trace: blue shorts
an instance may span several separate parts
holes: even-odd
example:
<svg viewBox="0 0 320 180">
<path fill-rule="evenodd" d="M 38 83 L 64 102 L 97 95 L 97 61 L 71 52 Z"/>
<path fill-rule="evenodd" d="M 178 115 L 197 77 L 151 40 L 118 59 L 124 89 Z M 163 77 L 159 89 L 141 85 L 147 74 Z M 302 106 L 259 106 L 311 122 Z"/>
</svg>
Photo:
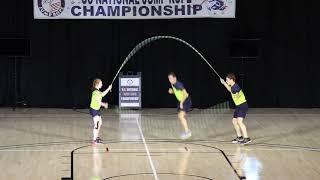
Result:
<svg viewBox="0 0 320 180">
<path fill-rule="evenodd" d="M 243 118 L 243 119 L 245 118 L 248 111 L 248 105 L 245 101 L 245 103 L 241 104 L 237 106 L 236 106 L 234 114 L 234 116 L 232 117 L 237 118 Z"/>
<path fill-rule="evenodd" d="M 92 117 L 98 116 L 102 116 L 100 114 L 100 110 L 97 110 L 90 108 L 89 112 Z"/>
<path fill-rule="evenodd" d="M 180 102 L 177 103 L 177 108 L 178 112 L 182 111 L 187 112 L 191 111 L 192 106 L 192 102 L 190 97 L 189 97 L 184 101 L 183 105 L 183 109 L 180 108 Z"/>
</svg>

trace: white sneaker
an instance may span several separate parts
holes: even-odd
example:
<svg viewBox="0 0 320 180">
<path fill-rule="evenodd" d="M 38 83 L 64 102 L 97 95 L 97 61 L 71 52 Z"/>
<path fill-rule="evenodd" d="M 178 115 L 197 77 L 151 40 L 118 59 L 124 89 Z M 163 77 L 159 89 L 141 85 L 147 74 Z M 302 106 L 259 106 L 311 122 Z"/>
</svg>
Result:
<svg viewBox="0 0 320 180">
<path fill-rule="evenodd" d="M 185 140 L 186 139 L 190 138 L 192 135 L 191 131 L 187 131 L 189 132 L 186 132 L 181 135 L 181 139 Z"/>
</svg>

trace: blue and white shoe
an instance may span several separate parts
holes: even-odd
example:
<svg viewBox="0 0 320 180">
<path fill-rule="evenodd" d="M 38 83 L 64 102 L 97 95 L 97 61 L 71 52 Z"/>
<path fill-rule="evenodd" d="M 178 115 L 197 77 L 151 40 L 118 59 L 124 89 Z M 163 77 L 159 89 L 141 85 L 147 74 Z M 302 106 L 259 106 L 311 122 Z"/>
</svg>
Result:
<svg viewBox="0 0 320 180">
<path fill-rule="evenodd" d="M 243 145 L 249 144 L 252 140 L 249 138 L 244 138 L 243 141 L 242 140 L 240 144 Z"/>
<path fill-rule="evenodd" d="M 95 141 L 97 142 L 95 143 L 103 143 L 103 140 L 99 137 L 97 137 Z"/>
</svg>

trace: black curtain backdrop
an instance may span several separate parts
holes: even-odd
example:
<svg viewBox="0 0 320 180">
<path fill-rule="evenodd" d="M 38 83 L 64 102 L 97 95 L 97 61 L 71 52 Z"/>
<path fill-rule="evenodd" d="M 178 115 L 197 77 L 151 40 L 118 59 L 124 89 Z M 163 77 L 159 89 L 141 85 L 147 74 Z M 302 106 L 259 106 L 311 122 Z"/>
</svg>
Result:
<svg viewBox="0 0 320 180">
<path fill-rule="evenodd" d="M 20 58 L 19 62 L 20 94 L 28 103 L 32 107 L 87 108 L 89 103 L 91 81 L 96 77 L 102 78 L 105 86 L 109 84 L 124 59 L 135 45 L 146 38 L 158 35 L 170 35 L 186 40 L 206 56 L 223 77 L 229 72 L 235 72 L 238 76 L 242 71 L 241 61 L 234 59 L 230 59 L 230 43 L 233 38 L 261 38 L 259 57 L 252 61 L 244 61 L 244 91 L 251 107 L 297 107 L 301 108 L 320 107 L 320 76 L 318 72 L 319 64 L 319 17 L 315 1 L 309 1 L 303 5 L 299 0 L 287 0 L 276 2 L 265 0 L 256 1 L 244 0 L 237 0 L 237 19 L 192 19 L 121 21 L 109 20 L 34 20 L 32 0 L 21 1 L 14 0 L 4 2 L 0 8 L 0 37 L 25 37 L 31 39 L 31 58 Z M 167 72 L 174 71 L 190 93 L 195 107 L 204 108 L 230 99 L 229 95 L 209 68 L 194 52 L 180 43 L 170 40 L 162 40 L 149 45 L 134 56 L 125 67 L 123 71 L 142 71 L 142 99 L 144 107 L 175 107 L 175 99 L 167 94 L 168 87 Z M 12 79 L 13 65 L 13 59 L 6 56 L 0 56 L 0 106 L 10 106 L 13 102 L 13 83 Z M 112 93 L 105 99 L 116 106 L 118 99 L 117 81 Z"/>
</svg>

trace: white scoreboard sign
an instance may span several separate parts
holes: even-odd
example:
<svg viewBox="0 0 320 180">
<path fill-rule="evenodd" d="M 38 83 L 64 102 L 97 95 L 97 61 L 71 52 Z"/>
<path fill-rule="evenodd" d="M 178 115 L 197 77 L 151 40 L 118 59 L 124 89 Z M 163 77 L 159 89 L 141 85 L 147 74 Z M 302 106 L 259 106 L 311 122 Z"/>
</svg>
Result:
<svg viewBox="0 0 320 180">
<path fill-rule="evenodd" d="M 123 75 L 122 72 L 119 76 L 119 107 L 122 108 L 141 108 L 141 73 L 137 73 L 136 75 Z"/>
</svg>

